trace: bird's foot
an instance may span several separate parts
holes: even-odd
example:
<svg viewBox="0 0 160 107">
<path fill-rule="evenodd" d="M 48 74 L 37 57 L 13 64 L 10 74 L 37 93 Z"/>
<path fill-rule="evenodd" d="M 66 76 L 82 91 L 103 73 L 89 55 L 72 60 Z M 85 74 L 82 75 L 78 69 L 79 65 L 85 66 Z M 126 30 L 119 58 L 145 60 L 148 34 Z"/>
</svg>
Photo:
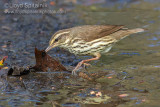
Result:
<svg viewBox="0 0 160 107">
<path fill-rule="evenodd" d="M 84 66 L 93 66 L 91 64 L 87 63 L 83 63 Z"/>
<path fill-rule="evenodd" d="M 80 67 L 81 67 L 84 62 L 82 61 L 80 62 L 79 62 L 77 66 L 72 70 L 72 75 L 77 75 L 76 72 L 76 70 L 77 72 Z"/>
<path fill-rule="evenodd" d="M 72 72 L 72 75 L 76 76 L 77 74 L 75 68 Z"/>
<path fill-rule="evenodd" d="M 87 71 L 87 66 L 93 66 L 91 64 L 87 63 L 83 63 L 83 66 L 86 71 Z"/>
<path fill-rule="evenodd" d="M 91 65 L 85 62 L 88 62 L 94 60 L 98 60 L 100 58 L 101 54 L 100 53 L 96 53 L 93 55 L 97 56 L 95 58 L 87 59 L 88 60 L 83 60 L 80 62 L 78 64 L 72 72 L 72 75 L 76 75 L 76 71 L 83 65 L 81 64 L 87 65 Z"/>
</svg>

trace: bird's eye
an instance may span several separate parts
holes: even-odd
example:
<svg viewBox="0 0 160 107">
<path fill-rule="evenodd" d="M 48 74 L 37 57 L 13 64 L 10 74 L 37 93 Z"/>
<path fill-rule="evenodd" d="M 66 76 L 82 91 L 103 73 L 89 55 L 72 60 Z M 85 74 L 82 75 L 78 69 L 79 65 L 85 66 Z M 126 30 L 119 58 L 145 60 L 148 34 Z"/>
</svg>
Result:
<svg viewBox="0 0 160 107">
<path fill-rule="evenodd" d="M 56 38 L 55 41 L 56 43 L 58 40 L 58 38 Z"/>
</svg>

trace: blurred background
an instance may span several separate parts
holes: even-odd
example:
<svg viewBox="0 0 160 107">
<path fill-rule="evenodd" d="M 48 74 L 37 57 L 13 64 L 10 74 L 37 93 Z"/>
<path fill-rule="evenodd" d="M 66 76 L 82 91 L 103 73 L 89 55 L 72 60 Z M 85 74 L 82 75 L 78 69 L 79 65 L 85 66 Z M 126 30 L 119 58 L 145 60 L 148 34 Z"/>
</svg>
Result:
<svg viewBox="0 0 160 107">
<path fill-rule="evenodd" d="M 106 75 L 105 78 L 98 80 L 93 83 L 85 83 L 84 80 L 77 80 L 74 82 L 71 80 L 51 80 L 54 79 L 46 74 L 41 75 L 33 74 L 28 77 L 23 77 L 23 82 L 16 78 L 7 78 L 1 75 L 0 90 L 1 94 L 0 99 L 0 106 L 45 106 L 84 107 L 94 107 L 93 102 L 86 100 L 93 97 L 89 92 L 102 92 L 104 98 L 105 94 L 110 97 L 110 101 L 101 99 L 98 106 L 103 107 L 110 107 L 119 106 L 117 107 L 139 106 L 143 107 L 145 106 L 152 107 L 150 106 L 158 107 L 160 98 L 159 99 L 160 92 L 159 78 L 160 62 L 159 63 L 160 49 L 160 0 L 64 0 L 0 0 L 0 60 L 5 56 L 9 56 L 6 62 L 8 67 L 15 66 L 29 66 L 35 64 L 34 53 L 34 48 L 36 47 L 42 50 L 47 47 L 51 36 L 58 30 L 81 25 L 104 25 L 108 24 L 119 25 L 124 25 L 129 28 L 143 28 L 147 30 L 144 33 L 134 34 L 124 39 L 115 45 L 110 52 L 105 55 L 98 61 L 92 62 L 92 67 L 87 68 L 87 72 L 97 72 L 99 71 L 110 72 L 110 75 Z M 49 55 L 55 58 L 67 67 L 70 66 L 75 66 L 80 60 L 88 58 L 90 56 L 76 56 L 63 49 L 56 48 L 49 52 Z M 122 94 L 126 94 L 124 98 L 118 97 Z M 113 85 L 122 80 L 123 80 L 119 85 Z M 4 74 L 3 70 L 0 74 Z M 112 79 L 109 78 L 111 74 Z M 43 77 L 40 80 L 39 77 Z M 53 87 L 57 90 L 52 89 Z"/>
</svg>

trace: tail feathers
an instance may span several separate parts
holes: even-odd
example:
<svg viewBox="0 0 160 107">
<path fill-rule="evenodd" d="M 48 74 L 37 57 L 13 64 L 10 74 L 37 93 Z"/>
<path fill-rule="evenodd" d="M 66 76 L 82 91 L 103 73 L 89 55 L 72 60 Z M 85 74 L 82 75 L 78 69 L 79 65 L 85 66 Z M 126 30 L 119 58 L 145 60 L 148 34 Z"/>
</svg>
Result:
<svg viewBox="0 0 160 107">
<path fill-rule="evenodd" d="M 144 29 L 140 28 L 137 28 L 133 29 L 127 29 L 121 30 L 118 32 L 116 32 L 114 36 L 117 41 L 118 41 L 130 35 L 131 34 L 142 32 L 144 32 Z"/>
<path fill-rule="evenodd" d="M 144 32 L 144 29 L 140 28 L 135 28 L 137 29 L 133 29 L 127 30 L 130 32 L 135 33 Z"/>
</svg>

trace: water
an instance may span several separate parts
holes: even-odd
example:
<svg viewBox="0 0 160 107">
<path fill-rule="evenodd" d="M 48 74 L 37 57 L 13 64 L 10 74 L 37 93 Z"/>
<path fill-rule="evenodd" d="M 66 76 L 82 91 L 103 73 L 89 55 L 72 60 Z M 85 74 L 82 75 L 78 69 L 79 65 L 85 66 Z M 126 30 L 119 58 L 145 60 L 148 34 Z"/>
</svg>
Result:
<svg viewBox="0 0 160 107">
<path fill-rule="evenodd" d="M 105 55 L 103 55 L 99 61 L 90 62 L 93 66 L 87 68 L 87 72 L 109 72 L 109 74 L 94 81 L 88 81 L 80 78 L 67 76 L 60 80 L 55 73 L 34 73 L 21 77 L 5 77 L 5 70 L 1 70 L 0 87 L 0 106 L 45 106 L 82 107 L 91 107 L 98 106 L 107 107 L 114 106 L 123 107 L 134 106 L 142 107 L 146 106 L 150 107 L 159 105 L 160 88 L 159 81 L 160 69 L 159 62 L 160 50 L 159 52 L 160 38 L 160 21 L 159 23 L 160 15 L 160 5 L 158 0 L 117 0 L 119 1 L 111 0 L 102 0 L 98 1 L 94 0 L 84 0 L 76 2 L 76 0 L 71 0 L 72 4 L 68 1 L 64 2 L 60 1 L 56 7 L 49 7 L 55 9 L 60 8 L 63 6 L 68 12 L 64 14 L 48 15 L 11 15 L 1 14 L 0 21 L 1 28 L 0 29 L 0 57 L 9 56 L 7 60 L 8 66 L 16 65 L 23 66 L 34 65 L 35 62 L 34 57 L 34 46 L 38 47 L 39 49 L 43 49 L 47 47 L 49 39 L 54 32 L 60 29 L 79 25 L 90 24 L 109 24 L 124 25 L 129 28 L 143 28 L 147 30 L 142 33 L 134 34 L 120 41 L 112 48 L 110 52 Z M 88 56 L 75 58 L 75 56 L 57 48 L 49 53 L 50 55 L 59 59 L 65 66 L 76 65 L 79 60 L 89 58 Z M 98 97 L 98 93 L 102 93 L 102 97 Z M 119 97 L 119 95 L 123 95 L 126 97 Z M 2 0 L 1 2 L 2 6 L 4 3 Z M 7 45 L 6 49 L 3 45 Z"/>
</svg>

